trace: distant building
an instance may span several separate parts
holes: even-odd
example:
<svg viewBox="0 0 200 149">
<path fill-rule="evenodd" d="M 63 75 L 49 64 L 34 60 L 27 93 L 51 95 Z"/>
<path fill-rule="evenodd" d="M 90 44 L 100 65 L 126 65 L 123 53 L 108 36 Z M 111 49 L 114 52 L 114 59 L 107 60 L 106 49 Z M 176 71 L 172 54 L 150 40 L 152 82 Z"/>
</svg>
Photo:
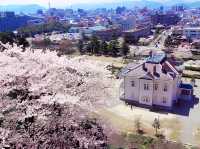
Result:
<svg viewBox="0 0 200 149">
<path fill-rule="evenodd" d="M 183 5 L 176 5 L 172 7 L 172 10 L 177 12 L 181 12 L 185 10 L 183 9 L 185 9 Z"/>
<path fill-rule="evenodd" d="M 151 15 L 151 19 L 152 23 L 154 26 L 160 24 L 167 26 L 173 25 L 177 24 L 180 20 L 180 17 L 176 14 L 171 13 L 161 14 L 157 14 L 159 13 Z"/>
<path fill-rule="evenodd" d="M 184 28 L 183 35 L 184 33 L 184 37 L 185 35 L 187 39 L 192 39 L 192 40 L 196 39 L 200 39 L 200 27 L 188 27 Z"/>
<path fill-rule="evenodd" d="M 78 27 L 71 27 L 68 31 L 68 33 L 80 33 L 80 28 Z"/>
<path fill-rule="evenodd" d="M 136 20 L 135 16 L 130 15 L 128 16 L 115 18 L 111 21 L 115 22 L 113 23 L 119 25 L 120 26 L 122 31 L 125 31 L 133 29 L 136 27 Z"/>
<path fill-rule="evenodd" d="M 72 16 L 74 11 L 72 10 L 74 9 L 65 9 L 65 14 L 67 17 L 71 17 Z"/>
<path fill-rule="evenodd" d="M 66 12 L 64 11 L 66 10 L 62 9 L 50 8 L 47 12 L 47 14 L 54 17 L 58 17 L 63 18 L 64 17 Z"/>
<path fill-rule="evenodd" d="M 178 101 L 178 99 L 191 100 L 193 96 L 193 89 L 192 85 L 188 84 L 183 84 L 181 81 L 181 75 L 173 65 L 173 64 L 168 61 L 166 55 L 163 53 L 153 54 L 143 62 L 138 64 L 130 64 L 122 70 L 120 77 L 122 79 L 122 83 L 120 87 L 120 99 L 132 104 L 143 105 L 149 107 L 159 107 L 165 109 L 172 109 L 174 103 Z"/>
<path fill-rule="evenodd" d="M 15 12 L 9 11 L 3 11 L 5 12 L 0 12 L 0 17 L 15 17 Z"/>
<path fill-rule="evenodd" d="M 191 50 L 192 54 L 196 55 L 200 55 L 200 40 L 198 39 L 196 40 L 194 40 L 191 45 L 192 50 L 191 48 Z"/>
<path fill-rule="evenodd" d="M 103 40 L 107 40 L 108 41 L 120 36 L 121 36 L 121 29 L 117 27 L 110 27 L 108 28 L 107 28 L 103 30 L 98 30 L 93 33 L 93 34 Z"/>
<path fill-rule="evenodd" d="M 108 18 L 105 18 L 101 17 L 103 18 L 98 18 L 95 22 L 95 24 L 104 26 L 108 26 L 111 25 L 111 24 Z"/>
<path fill-rule="evenodd" d="M 139 40 L 141 37 L 149 37 L 147 36 L 151 35 L 151 25 L 150 24 L 144 27 L 134 29 L 126 31 L 123 32 L 123 36 L 127 38 L 131 41 Z"/>
<path fill-rule="evenodd" d="M 172 30 L 172 35 L 178 36 L 182 36 L 183 34 L 183 28 L 179 26 L 175 26 L 177 27 L 173 27 Z"/>
<path fill-rule="evenodd" d="M 119 37 L 121 34 L 122 33 L 119 27 L 111 26 L 107 27 L 101 26 L 94 26 L 92 27 L 71 27 L 68 32 L 71 33 L 78 33 L 82 34 L 83 33 L 87 36 L 91 36 L 93 35 L 98 37 L 103 40 L 110 40 L 115 37 Z"/>
</svg>

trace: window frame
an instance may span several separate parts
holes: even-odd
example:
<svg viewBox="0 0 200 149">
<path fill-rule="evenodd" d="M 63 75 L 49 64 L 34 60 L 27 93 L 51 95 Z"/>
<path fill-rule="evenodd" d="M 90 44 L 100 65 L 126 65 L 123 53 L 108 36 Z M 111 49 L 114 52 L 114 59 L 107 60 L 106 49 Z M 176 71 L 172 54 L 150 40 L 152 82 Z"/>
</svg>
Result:
<svg viewBox="0 0 200 149">
<path fill-rule="evenodd" d="M 163 97 L 162 99 L 162 103 L 165 104 L 167 103 L 167 97 Z"/>
<path fill-rule="evenodd" d="M 164 90 L 164 92 L 168 92 L 168 84 L 164 84 L 163 92 Z"/>
<path fill-rule="evenodd" d="M 135 87 L 135 81 L 131 81 L 131 87 Z"/>
<path fill-rule="evenodd" d="M 159 87 L 159 85 L 160 84 L 156 83 L 154 85 L 154 90 L 156 90 L 157 91 Z"/>
<path fill-rule="evenodd" d="M 150 84 L 146 83 L 144 85 L 144 90 L 149 90 L 149 85 Z"/>
<path fill-rule="evenodd" d="M 143 102 L 148 103 L 150 102 L 150 100 L 148 96 L 144 96 L 143 98 Z"/>
</svg>

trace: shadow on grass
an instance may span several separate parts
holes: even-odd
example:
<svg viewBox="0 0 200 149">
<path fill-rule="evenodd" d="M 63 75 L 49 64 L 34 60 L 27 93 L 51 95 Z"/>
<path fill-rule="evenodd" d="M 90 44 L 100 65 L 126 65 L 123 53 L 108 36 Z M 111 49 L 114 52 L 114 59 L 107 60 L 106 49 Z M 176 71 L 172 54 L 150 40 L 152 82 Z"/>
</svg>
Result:
<svg viewBox="0 0 200 149">
<path fill-rule="evenodd" d="M 195 108 L 194 107 L 194 106 L 199 104 L 199 98 L 195 97 L 194 96 L 193 100 L 189 101 L 179 100 L 179 102 L 175 104 L 173 110 L 172 108 L 172 113 L 175 114 L 185 116 L 189 116 L 190 114 L 190 110 Z"/>
<path fill-rule="evenodd" d="M 125 101 L 125 102 L 128 107 L 129 105 L 131 109 L 134 109 L 134 106 L 137 107 L 148 109 L 153 112 L 159 113 L 162 114 L 168 114 L 170 113 L 183 116 L 189 116 L 190 114 L 190 110 L 194 108 L 194 106 L 199 104 L 199 98 L 198 98 L 194 96 L 193 100 L 187 100 L 189 101 L 184 100 L 180 100 L 176 103 L 173 105 L 172 109 L 169 109 L 165 107 L 159 106 L 150 106 L 142 105 L 136 102 L 129 101 Z"/>
</svg>

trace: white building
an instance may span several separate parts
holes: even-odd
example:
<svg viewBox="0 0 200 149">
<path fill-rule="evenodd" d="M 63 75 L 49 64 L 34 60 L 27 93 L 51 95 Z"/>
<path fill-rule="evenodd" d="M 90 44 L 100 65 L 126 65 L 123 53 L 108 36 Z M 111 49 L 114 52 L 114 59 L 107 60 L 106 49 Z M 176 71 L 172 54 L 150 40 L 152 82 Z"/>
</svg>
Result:
<svg viewBox="0 0 200 149">
<path fill-rule="evenodd" d="M 186 36 L 187 39 L 200 39 L 200 27 L 187 27 L 183 29 L 185 30 L 183 32 L 184 36 Z"/>
<path fill-rule="evenodd" d="M 178 99 L 182 98 L 182 93 L 184 93 L 184 99 L 191 96 L 193 94 L 192 90 L 191 85 L 183 85 L 181 82 L 181 75 L 171 63 L 167 59 L 165 54 L 161 53 L 162 54 L 156 54 L 151 56 L 144 62 L 140 64 L 131 64 L 124 69 L 122 71 L 121 75 L 122 83 L 120 87 L 120 99 L 132 104 L 137 104 L 144 105 L 150 107 L 157 106 L 166 109 L 172 109 L 173 103 L 178 101 Z"/>
</svg>

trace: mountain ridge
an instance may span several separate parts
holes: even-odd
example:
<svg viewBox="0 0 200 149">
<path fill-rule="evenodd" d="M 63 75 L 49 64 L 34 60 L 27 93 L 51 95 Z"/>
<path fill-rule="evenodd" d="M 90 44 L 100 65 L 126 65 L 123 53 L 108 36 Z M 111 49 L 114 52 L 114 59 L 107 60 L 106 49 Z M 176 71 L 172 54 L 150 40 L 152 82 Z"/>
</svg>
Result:
<svg viewBox="0 0 200 149">
<path fill-rule="evenodd" d="M 0 5 L 0 11 L 13 11 L 18 14 L 22 12 L 23 13 L 33 13 L 37 12 L 38 9 L 44 9 L 44 7 L 37 4 L 29 4 L 27 5 Z"/>
<path fill-rule="evenodd" d="M 137 7 L 141 8 L 144 7 L 148 7 L 152 9 L 155 9 L 161 7 L 159 6 L 170 7 L 174 5 L 183 5 L 188 8 L 199 8 L 200 6 L 200 0 L 198 1 L 191 1 L 177 0 L 179 1 L 168 0 L 164 2 L 159 2 L 151 0 L 142 0 L 132 1 L 128 0 L 123 2 L 115 1 L 117 2 L 98 3 L 84 3 L 74 4 L 69 8 L 75 9 L 81 8 L 84 9 L 90 9 L 105 8 L 112 9 L 110 8 L 115 8 L 119 6 L 124 6 L 128 8 L 132 8 Z M 16 13 L 35 13 L 38 9 L 42 9 L 45 10 L 46 8 L 37 4 L 29 4 L 27 5 L 0 5 L 0 11 L 13 11 Z M 64 6 L 62 7 L 64 8 L 68 8 L 70 7 Z"/>
</svg>

